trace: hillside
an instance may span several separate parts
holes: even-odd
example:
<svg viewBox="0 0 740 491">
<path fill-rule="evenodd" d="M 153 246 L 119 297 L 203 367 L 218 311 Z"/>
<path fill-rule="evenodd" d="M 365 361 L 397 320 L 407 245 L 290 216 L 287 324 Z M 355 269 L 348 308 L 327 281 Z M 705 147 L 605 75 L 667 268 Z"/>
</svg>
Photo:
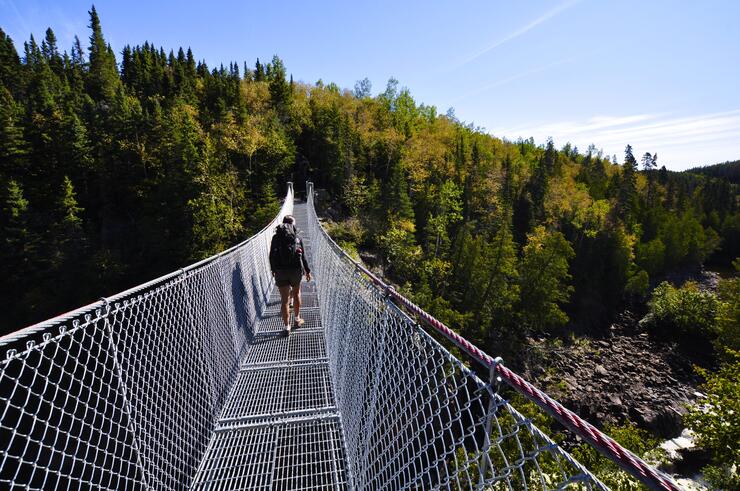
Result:
<svg viewBox="0 0 740 491">
<path fill-rule="evenodd" d="M 684 171 L 688 173 L 707 176 L 726 180 L 734 184 L 740 184 L 740 160 L 737 160 L 701 167 L 694 168 Z"/>
<path fill-rule="evenodd" d="M 352 93 L 333 84 L 295 82 L 277 56 L 270 62 L 210 68 L 188 49 L 166 52 L 149 44 L 124 48 L 120 62 L 106 44 L 97 14 L 92 10 L 89 48 L 77 44 L 62 54 L 50 28 L 40 46 L 31 38 L 20 58 L 11 39 L 1 32 L 0 190 L 4 209 L 0 221 L 4 237 L 0 257 L 4 333 L 148 279 L 225 248 L 259 228 L 274 212 L 285 181 L 313 179 L 317 187 L 327 189 L 343 221 L 334 232 L 347 248 L 378 251 L 383 272 L 433 313 L 491 351 L 515 355 L 525 335 L 599 331 L 625 303 L 641 298 L 654 281 L 673 269 L 696 267 L 712 255 L 727 264 L 739 254 L 738 186 L 729 179 L 658 169 L 653 155 L 634 156 L 628 144 L 621 166 L 591 147 L 584 152 L 568 144 L 558 150 L 552 140 L 539 147 L 532 139 L 510 142 L 494 137 L 418 102 L 394 79 L 374 98 L 368 81 L 359 82 Z"/>
<path fill-rule="evenodd" d="M 13 41 L 0 30 L 0 307 L 3 313 L 0 335 L 149 279 L 226 248 L 262 227 L 276 211 L 285 181 L 294 180 L 299 191 L 308 178 L 323 190 L 332 235 L 347 249 L 362 256 L 417 303 L 491 353 L 501 354 L 511 366 L 526 366 L 533 339 L 552 347 L 569 340 L 609 338 L 609 327 L 624 308 L 657 309 L 652 289 L 671 274 L 699 269 L 707 259 L 728 267 L 740 253 L 739 161 L 677 173 L 665 170 L 650 153 L 635 156 L 627 141 L 623 162 L 618 165 L 592 146 L 585 150 L 549 141 L 540 146 L 531 139 L 512 142 L 491 135 L 417 101 L 393 78 L 376 97 L 366 79 L 350 91 L 320 80 L 314 84 L 295 81 L 277 55 L 268 63 L 236 63 L 211 69 L 188 49 L 167 51 L 149 44 L 126 46 L 119 58 L 107 44 L 94 7 L 88 48 L 78 41 L 69 52 L 61 52 L 51 28 L 40 45 L 31 37 L 20 57 Z M 713 368 L 732 335 L 732 296 L 719 296 L 698 318 L 712 323 L 702 330 L 671 331 L 676 315 L 649 327 L 652 345 L 640 337 L 640 346 L 668 353 L 676 335 L 686 344 L 701 339 L 706 352 L 695 360 Z M 710 302 L 690 287 L 674 295 Z M 629 337 L 620 336 L 620 353 L 626 353 Z M 680 367 L 694 360 L 687 351 Z"/>
</svg>

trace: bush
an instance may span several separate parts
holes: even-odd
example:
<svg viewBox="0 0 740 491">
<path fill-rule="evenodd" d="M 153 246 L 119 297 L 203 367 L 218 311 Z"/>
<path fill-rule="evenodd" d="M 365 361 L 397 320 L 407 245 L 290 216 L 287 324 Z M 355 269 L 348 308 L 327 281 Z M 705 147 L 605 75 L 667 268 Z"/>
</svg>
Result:
<svg viewBox="0 0 740 491">
<path fill-rule="evenodd" d="M 408 281 L 414 281 L 418 279 L 419 273 L 419 269 L 423 256 L 421 248 L 414 243 L 413 227 L 413 223 L 401 220 L 397 223 L 393 224 L 387 232 L 379 237 L 379 246 L 385 258 L 387 266 L 387 271 L 391 273 L 394 279 L 402 283 Z"/>
<path fill-rule="evenodd" d="M 638 243 L 636 246 L 636 263 L 646 270 L 649 275 L 656 275 L 663 271 L 665 258 L 665 244 L 659 239 L 655 239 L 646 243 Z"/>
<path fill-rule="evenodd" d="M 685 422 L 696 434 L 698 444 L 712 452 L 712 464 L 704 469 L 705 476 L 716 488 L 736 490 L 740 489 L 740 478 L 737 467 L 740 462 L 740 420 L 738 413 L 740 406 L 740 352 L 727 349 L 726 360 L 716 373 L 710 373 L 698 367 L 697 372 L 705 378 L 706 382 L 701 386 L 708 396 L 702 404 L 693 406 L 685 418 Z"/>
<path fill-rule="evenodd" d="M 649 288 L 649 278 L 648 273 L 644 270 L 639 270 L 629 278 L 627 282 L 625 287 L 625 291 L 630 294 L 639 296 L 644 298 Z"/>
<path fill-rule="evenodd" d="M 600 454 L 594 447 L 587 443 L 583 443 L 572 449 L 572 454 L 579 462 L 583 464 L 603 482 L 614 491 L 640 491 L 648 489 L 636 479 L 620 469 L 615 463 Z M 629 422 L 622 426 L 605 425 L 604 431 L 621 445 L 639 456 L 644 458 L 653 453 L 660 443 L 646 431 L 639 428 L 632 423 Z"/>
<path fill-rule="evenodd" d="M 358 219 L 352 218 L 339 222 L 334 222 L 326 223 L 325 226 L 327 231 L 334 241 L 338 243 L 349 243 L 356 247 L 357 246 L 363 243 L 365 232 L 364 228 Z"/>
<path fill-rule="evenodd" d="M 717 319 L 717 338 L 715 342 L 715 348 L 721 355 L 727 348 L 733 351 L 740 351 L 740 277 L 721 280 L 718 286 L 718 291 L 719 305 Z M 740 258 L 736 258 L 733 264 L 738 272 L 740 272 Z"/>
<path fill-rule="evenodd" d="M 719 305 L 717 297 L 709 292 L 701 291 L 695 282 L 687 282 L 684 286 L 677 288 L 667 282 L 662 282 L 654 291 L 649 305 L 654 321 L 659 328 L 673 331 L 679 334 L 712 338 L 716 336 L 716 317 Z"/>
</svg>

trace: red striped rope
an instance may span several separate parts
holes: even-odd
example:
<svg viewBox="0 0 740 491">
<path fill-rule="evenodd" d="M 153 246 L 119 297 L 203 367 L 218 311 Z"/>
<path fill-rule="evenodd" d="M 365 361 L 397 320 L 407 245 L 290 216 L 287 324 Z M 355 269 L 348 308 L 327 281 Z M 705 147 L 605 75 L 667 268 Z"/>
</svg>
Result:
<svg viewBox="0 0 740 491">
<path fill-rule="evenodd" d="M 387 291 L 389 296 L 438 331 L 481 363 L 490 368 L 494 368 L 499 377 L 517 391 L 535 403 L 562 424 L 588 442 L 627 472 L 652 489 L 666 491 L 680 491 L 681 489 L 672 479 L 647 464 L 641 459 L 595 427 L 502 364 L 495 362 L 493 358 L 392 288 L 363 266 L 353 260 L 357 268 L 370 278 L 373 283 Z"/>
</svg>

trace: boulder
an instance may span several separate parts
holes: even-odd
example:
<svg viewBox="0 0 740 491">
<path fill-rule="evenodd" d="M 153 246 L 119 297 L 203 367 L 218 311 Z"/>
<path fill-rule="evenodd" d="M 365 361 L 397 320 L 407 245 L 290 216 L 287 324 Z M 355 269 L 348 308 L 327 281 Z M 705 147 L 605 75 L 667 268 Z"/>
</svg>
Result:
<svg viewBox="0 0 740 491">
<path fill-rule="evenodd" d="M 378 254 L 367 251 L 360 251 L 359 254 L 360 259 L 366 264 L 371 267 L 377 267 L 380 263 L 380 258 Z"/>
</svg>

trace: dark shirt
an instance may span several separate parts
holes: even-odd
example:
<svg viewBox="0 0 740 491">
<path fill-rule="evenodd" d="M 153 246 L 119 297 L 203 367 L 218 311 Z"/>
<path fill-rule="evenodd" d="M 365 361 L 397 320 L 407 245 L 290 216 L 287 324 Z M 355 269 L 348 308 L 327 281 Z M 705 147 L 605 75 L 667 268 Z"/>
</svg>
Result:
<svg viewBox="0 0 740 491">
<path fill-rule="evenodd" d="M 310 274 L 310 269 L 307 261 L 305 249 L 302 239 L 298 235 L 298 231 L 299 230 L 295 229 L 296 235 L 298 238 L 301 253 L 300 254 L 302 269 L 305 274 Z M 271 243 L 270 249 L 271 253 L 269 256 L 271 270 L 274 271 L 278 269 L 285 269 L 276 267 L 276 258 L 271 252 L 276 249 L 276 240 L 278 240 L 277 234 L 274 234 L 272 238 Z"/>
</svg>

